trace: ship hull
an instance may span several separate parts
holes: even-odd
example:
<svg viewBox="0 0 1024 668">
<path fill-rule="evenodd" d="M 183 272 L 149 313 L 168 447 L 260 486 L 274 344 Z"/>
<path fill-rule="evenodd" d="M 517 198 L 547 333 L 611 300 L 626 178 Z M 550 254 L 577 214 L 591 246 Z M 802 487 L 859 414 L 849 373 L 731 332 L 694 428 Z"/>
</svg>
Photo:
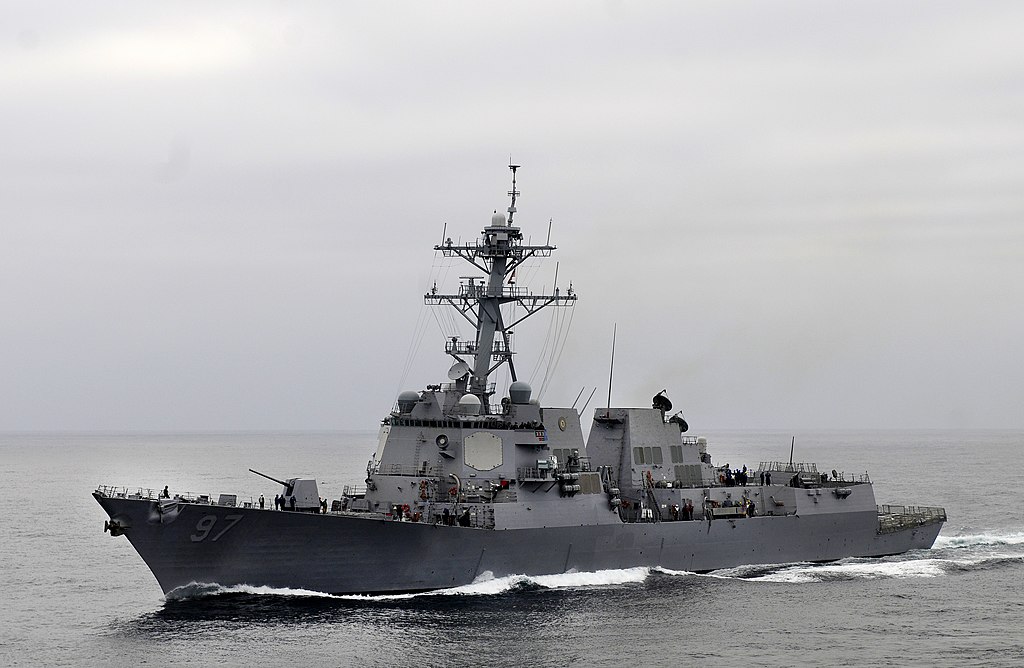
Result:
<svg viewBox="0 0 1024 668">
<path fill-rule="evenodd" d="M 165 593 L 190 584 L 247 585 L 310 590 L 337 594 L 421 591 L 469 584 L 482 575 L 541 575 L 645 566 L 699 572 L 746 565 L 836 560 L 847 557 L 877 557 L 931 547 L 941 527 L 941 522 L 879 534 L 877 513 L 861 512 L 648 523 L 631 523 L 496 530 L 384 520 L 357 514 L 309 514 L 182 503 L 173 513 L 162 513 L 157 502 L 145 499 L 111 498 L 95 493 L 95 497 L 150 568 Z"/>
</svg>

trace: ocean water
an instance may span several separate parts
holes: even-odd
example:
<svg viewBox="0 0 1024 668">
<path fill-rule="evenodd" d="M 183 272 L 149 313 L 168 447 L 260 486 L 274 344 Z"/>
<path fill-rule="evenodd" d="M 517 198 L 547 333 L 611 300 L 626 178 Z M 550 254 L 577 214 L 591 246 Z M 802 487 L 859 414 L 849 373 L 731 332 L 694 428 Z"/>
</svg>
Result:
<svg viewBox="0 0 1024 668">
<path fill-rule="evenodd" d="M 241 501 L 275 494 L 277 486 L 246 471 L 250 467 L 278 477 L 315 474 L 323 492 L 337 498 L 343 485 L 361 482 L 376 440 L 372 432 L 145 434 L 0 434 L 0 469 L 4 483 L 3 564 L 0 570 L 0 665 L 105 665 L 528 666 L 714 665 L 727 666 L 860 665 L 883 666 L 1024 666 L 1024 432 L 797 432 L 795 461 L 816 461 L 820 469 L 872 474 L 878 503 L 944 506 L 950 518 L 933 549 L 880 559 L 850 559 L 828 564 L 754 565 L 702 575 L 644 568 L 538 577 L 487 578 L 466 587 L 416 595 L 365 597 L 248 587 L 205 587 L 168 600 L 126 539 L 103 533 L 104 514 L 89 493 L 101 484 L 208 493 L 238 493 Z M 739 466 L 789 458 L 790 433 L 707 432 L 714 461 Z"/>
</svg>

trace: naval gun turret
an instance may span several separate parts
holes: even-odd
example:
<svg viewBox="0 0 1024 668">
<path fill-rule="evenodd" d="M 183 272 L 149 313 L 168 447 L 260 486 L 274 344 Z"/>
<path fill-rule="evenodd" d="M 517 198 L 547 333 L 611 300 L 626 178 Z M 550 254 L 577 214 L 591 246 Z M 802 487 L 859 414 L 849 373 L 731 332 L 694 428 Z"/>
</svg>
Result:
<svg viewBox="0 0 1024 668">
<path fill-rule="evenodd" d="M 301 478 L 290 478 L 285 481 L 279 480 L 250 468 L 249 471 L 283 486 L 283 493 L 286 508 L 291 509 L 290 501 L 293 496 L 295 500 L 295 510 L 305 512 L 320 512 L 321 507 L 317 484 L 315 479 Z"/>
</svg>

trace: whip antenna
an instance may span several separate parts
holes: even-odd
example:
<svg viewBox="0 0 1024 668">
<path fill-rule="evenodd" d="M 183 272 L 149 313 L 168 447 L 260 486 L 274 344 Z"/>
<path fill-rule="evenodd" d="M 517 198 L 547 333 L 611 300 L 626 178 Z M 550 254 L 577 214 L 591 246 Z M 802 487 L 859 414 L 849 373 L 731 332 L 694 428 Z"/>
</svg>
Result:
<svg viewBox="0 0 1024 668">
<path fill-rule="evenodd" d="M 612 389 L 612 384 L 614 364 L 615 342 L 616 339 L 617 323 L 613 324 L 613 337 L 611 353 L 610 370 L 609 375 L 608 398 L 606 410 L 606 417 L 610 417 L 610 404 Z"/>
</svg>

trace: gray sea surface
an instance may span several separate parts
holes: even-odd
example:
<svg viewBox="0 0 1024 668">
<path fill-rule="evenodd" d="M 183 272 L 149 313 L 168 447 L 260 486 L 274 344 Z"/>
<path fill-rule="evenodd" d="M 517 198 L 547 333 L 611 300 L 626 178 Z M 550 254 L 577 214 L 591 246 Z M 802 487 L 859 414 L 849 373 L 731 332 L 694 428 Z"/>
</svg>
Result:
<svg viewBox="0 0 1024 668">
<path fill-rule="evenodd" d="M 819 469 L 871 474 L 878 503 L 944 506 L 950 518 L 933 549 L 880 559 L 849 559 L 827 564 L 754 565 L 701 575 L 642 568 L 530 578 L 499 578 L 443 592 L 393 597 L 340 597 L 311 592 L 247 587 L 213 588 L 201 595 L 168 600 L 126 539 L 103 533 L 104 514 L 89 494 L 100 484 L 213 494 L 238 493 L 240 501 L 274 496 L 279 487 L 246 471 L 250 467 L 278 477 L 315 475 L 324 494 L 337 499 L 345 484 L 361 483 L 377 440 L 374 432 L 111 434 L 0 434 L 0 467 L 3 482 L 0 665 L 37 666 L 111 665 L 524 666 L 718 665 L 723 666 L 1024 666 L 1024 431 L 839 431 L 796 433 L 795 461 L 817 461 Z M 788 460 L 792 435 L 779 432 L 705 432 L 715 462 L 756 468 L 759 461 Z"/>
</svg>

